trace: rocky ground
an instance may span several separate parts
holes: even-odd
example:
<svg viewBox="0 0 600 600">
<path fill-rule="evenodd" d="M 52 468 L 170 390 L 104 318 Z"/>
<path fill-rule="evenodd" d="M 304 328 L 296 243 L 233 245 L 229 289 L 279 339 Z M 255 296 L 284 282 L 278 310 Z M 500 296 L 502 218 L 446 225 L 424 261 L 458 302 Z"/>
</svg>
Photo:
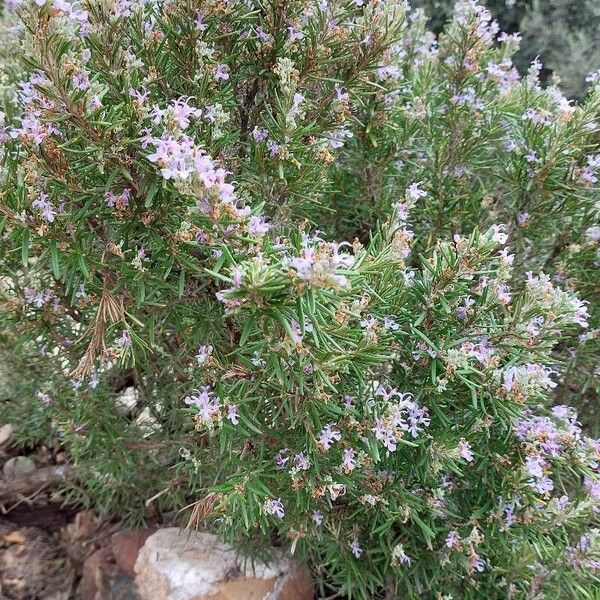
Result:
<svg viewBox="0 0 600 600">
<path fill-rule="evenodd" d="M 313 600 L 314 594 L 310 578 L 296 564 L 275 551 L 274 560 L 267 565 L 241 560 L 235 548 L 221 543 L 212 534 L 187 531 L 160 523 L 145 529 L 123 529 L 119 522 L 66 506 L 58 491 L 61 479 L 69 475 L 70 469 L 66 456 L 42 446 L 27 454 L 15 445 L 12 425 L 0 425 L 0 600 L 204 600 Z"/>
</svg>

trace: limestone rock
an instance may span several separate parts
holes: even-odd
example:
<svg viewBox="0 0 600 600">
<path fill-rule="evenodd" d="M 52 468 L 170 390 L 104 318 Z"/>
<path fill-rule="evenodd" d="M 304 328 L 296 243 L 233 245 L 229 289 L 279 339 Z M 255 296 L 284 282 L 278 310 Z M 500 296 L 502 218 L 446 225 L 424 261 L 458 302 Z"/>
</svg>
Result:
<svg viewBox="0 0 600 600">
<path fill-rule="evenodd" d="M 268 564 L 243 560 L 232 546 L 224 543 L 212 534 L 186 531 L 178 528 L 166 528 L 159 530 L 148 538 L 139 553 L 135 567 L 137 585 L 141 600 L 313 600 L 314 593 L 310 577 L 294 562 L 278 551 L 274 551 L 273 560 Z"/>
<path fill-rule="evenodd" d="M 3 467 L 3 474 L 6 479 L 13 479 L 24 475 L 33 471 L 36 469 L 34 461 L 30 458 L 25 456 L 16 456 L 7 460 Z"/>
<path fill-rule="evenodd" d="M 0 446 L 2 446 L 9 443 L 12 439 L 16 428 L 12 423 L 6 423 L 0 427 Z"/>
</svg>

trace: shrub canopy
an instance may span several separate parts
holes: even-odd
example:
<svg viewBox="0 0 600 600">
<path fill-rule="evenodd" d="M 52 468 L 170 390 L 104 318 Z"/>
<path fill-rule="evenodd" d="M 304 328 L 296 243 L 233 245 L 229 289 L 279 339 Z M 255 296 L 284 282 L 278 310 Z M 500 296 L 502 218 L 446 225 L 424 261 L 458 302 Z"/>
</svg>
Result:
<svg viewBox="0 0 600 600">
<path fill-rule="evenodd" d="M 600 88 L 594 87 L 585 103 L 575 106 L 555 87 L 541 89 L 537 61 L 522 80 L 511 62 L 519 36 L 500 33 L 487 10 L 472 1 L 460 2 L 439 41 L 426 30 L 423 17 L 397 1 L 89 1 L 37 0 L 17 3 L 2 52 L 4 109 L 0 114 L 2 280 L 0 324 L 6 415 L 20 422 L 23 441 L 62 445 L 79 471 L 65 498 L 137 521 L 187 508 L 186 517 L 256 551 L 278 543 L 312 565 L 323 596 L 336 591 L 353 598 L 592 598 L 599 563 L 600 444 L 583 431 L 575 411 L 598 398 L 598 200 Z"/>
</svg>

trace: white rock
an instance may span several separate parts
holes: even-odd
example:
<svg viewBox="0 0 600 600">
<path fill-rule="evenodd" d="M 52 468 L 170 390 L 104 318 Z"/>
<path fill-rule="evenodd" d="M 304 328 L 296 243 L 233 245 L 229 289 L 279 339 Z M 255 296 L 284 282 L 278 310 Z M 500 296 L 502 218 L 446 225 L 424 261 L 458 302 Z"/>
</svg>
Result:
<svg viewBox="0 0 600 600">
<path fill-rule="evenodd" d="M 152 433 L 160 429 L 160 425 L 154 416 L 150 412 L 149 408 L 145 407 L 135 420 L 143 431 L 143 436 L 148 437 Z"/>
<path fill-rule="evenodd" d="M 13 424 L 9 423 L 0 426 L 0 446 L 4 445 L 11 441 L 16 428 Z"/>
<path fill-rule="evenodd" d="M 19 477 L 35 470 L 36 469 L 34 461 L 30 458 L 25 456 L 16 456 L 7 460 L 3 466 L 3 474 L 6 479 L 11 479 Z"/>
<path fill-rule="evenodd" d="M 119 409 L 124 412 L 127 413 L 131 412 L 135 407 L 138 401 L 139 395 L 138 391 L 132 386 L 129 386 L 122 391 L 116 398 L 115 401 Z"/>
<path fill-rule="evenodd" d="M 291 560 L 277 550 L 269 565 L 240 558 L 233 547 L 222 542 L 212 534 L 186 531 L 178 528 L 167 528 L 159 530 L 148 538 L 140 551 L 135 565 L 136 579 L 141 600 L 278 600 L 311 600 L 315 597 L 309 576 Z"/>
</svg>

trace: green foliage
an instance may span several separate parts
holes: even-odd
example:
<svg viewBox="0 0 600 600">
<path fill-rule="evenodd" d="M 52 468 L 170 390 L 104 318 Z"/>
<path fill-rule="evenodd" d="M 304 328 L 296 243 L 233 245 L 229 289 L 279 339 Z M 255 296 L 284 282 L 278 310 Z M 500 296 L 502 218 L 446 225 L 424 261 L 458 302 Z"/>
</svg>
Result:
<svg viewBox="0 0 600 600">
<path fill-rule="evenodd" d="M 106 0 L 70 5 L 56 1 L 20 5 L 16 41 L 3 50 L 0 168 L 2 416 L 20 424 L 21 443 L 61 446 L 79 474 L 64 493 L 69 500 L 140 523 L 150 514 L 188 519 L 260 555 L 275 542 L 312 566 L 322 598 L 331 593 L 357 598 L 593 598 L 599 562 L 600 444 L 583 433 L 571 404 L 585 409 L 591 430 L 598 393 L 598 202 L 600 86 L 577 108 L 556 87 L 542 89 L 536 64 L 522 81 L 511 62 L 519 40 L 498 33 L 487 10 L 471 2 L 461 2 L 438 40 L 426 30 L 424 17 L 399 2 L 132 2 Z"/>
</svg>

